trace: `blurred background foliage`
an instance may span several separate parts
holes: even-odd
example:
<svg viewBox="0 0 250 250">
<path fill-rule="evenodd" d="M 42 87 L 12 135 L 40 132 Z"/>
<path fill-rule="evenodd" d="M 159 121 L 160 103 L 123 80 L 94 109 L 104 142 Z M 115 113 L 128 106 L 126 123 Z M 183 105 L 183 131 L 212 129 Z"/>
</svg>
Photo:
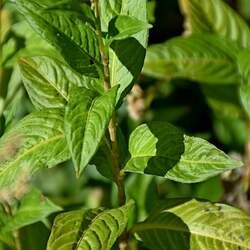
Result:
<svg viewBox="0 0 250 250">
<path fill-rule="evenodd" d="M 130 133 L 137 125 L 146 121 L 154 120 L 170 122 L 184 130 L 187 134 L 199 136 L 208 140 L 224 151 L 238 158 L 243 158 L 247 135 L 246 126 L 239 115 L 232 115 L 221 112 L 220 107 L 221 102 L 230 104 L 233 110 L 237 109 L 237 100 L 232 104 L 232 91 L 227 92 L 223 86 L 215 91 L 211 86 L 205 86 L 185 79 L 171 80 L 162 80 L 151 78 L 142 74 L 124 103 L 118 111 L 119 123 L 126 141 Z M 56 53 L 54 49 L 44 41 L 27 25 L 22 16 L 18 14 L 13 3 L 9 1 L 1 1 L 1 21 L 0 40 L 1 44 L 0 57 L 0 135 L 33 109 L 22 84 L 17 63 L 18 57 L 23 56 L 42 55 L 46 54 L 51 56 Z M 249 194 L 242 193 L 239 188 L 239 184 L 241 177 L 241 169 L 233 171 L 198 184 L 181 184 L 158 177 L 138 175 L 128 175 L 126 181 L 128 197 L 136 200 L 137 208 L 132 220 L 142 220 L 159 200 L 169 197 L 192 197 L 225 202 L 249 211 Z M 76 179 L 71 161 L 54 168 L 41 171 L 34 177 L 33 182 L 44 194 L 66 210 L 74 209 L 82 207 L 91 208 L 99 206 L 111 207 L 117 204 L 115 186 L 99 174 L 94 165 L 90 165 L 81 179 Z M 183 18 L 179 9 L 177 0 L 148 0 L 148 17 L 153 26 L 150 30 L 149 44 L 161 43 L 171 38 L 183 34 Z M 38 223 L 22 228 L 21 233 L 25 249 L 37 249 L 35 242 L 40 241 L 41 249 L 45 249 L 46 241 L 48 237 L 50 224 L 54 216 L 48 222 Z M 226 0 L 246 21 L 250 22 L 250 0 Z M 223 100 L 219 93 L 223 92 Z M 28 233 L 32 231 L 32 237 Z"/>
</svg>

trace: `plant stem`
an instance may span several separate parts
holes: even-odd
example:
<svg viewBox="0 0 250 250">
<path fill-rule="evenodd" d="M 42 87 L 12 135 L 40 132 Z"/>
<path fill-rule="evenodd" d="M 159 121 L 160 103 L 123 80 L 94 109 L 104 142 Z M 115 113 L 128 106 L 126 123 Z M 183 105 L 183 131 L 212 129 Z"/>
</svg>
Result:
<svg viewBox="0 0 250 250">
<path fill-rule="evenodd" d="M 22 247 L 20 239 L 20 231 L 18 230 L 17 229 L 14 233 L 15 242 L 16 246 L 16 250 L 22 250 Z"/>
<path fill-rule="evenodd" d="M 112 170 L 118 190 L 118 196 L 119 206 L 124 205 L 126 201 L 124 185 L 124 179 L 123 175 L 120 170 L 119 153 L 119 152 L 116 135 L 116 127 L 117 127 L 115 114 L 111 119 L 108 127 L 111 144 L 112 164 Z M 104 44 L 102 35 L 101 26 L 100 16 L 98 4 L 98 0 L 92 0 L 92 4 L 94 5 L 96 20 L 97 18 L 97 25 L 96 30 L 99 43 L 99 47 L 102 60 L 103 67 L 104 83 L 104 88 L 107 92 L 111 87 L 110 78 L 108 53 L 106 52 L 106 48 Z"/>
<path fill-rule="evenodd" d="M 243 176 L 243 185 L 244 191 L 248 192 L 250 185 L 250 121 L 249 119 L 246 123 L 247 127 L 247 137 L 245 145 L 245 170 Z"/>
<path fill-rule="evenodd" d="M 126 200 L 125 190 L 124 185 L 124 177 L 120 170 L 121 170 L 119 159 L 119 150 L 117 142 L 117 136 L 116 129 L 117 127 L 115 113 L 111 119 L 108 127 L 111 144 L 112 167 L 112 171 L 118 190 L 118 197 L 119 205 L 121 206 L 125 204 Z M 111 87 L 110 79 L 109 64 L 109 60 L 108 53 L 104 44 L 102 35 L 99 9 L 98 0 L 91 0 L 94 6 L 96 19 L 97 19 L 97 26 L 96 30 L 98 38 L 99 43 L 99 47 L 102 60 L 103 67 L 104 83 L 104 88 L 107 92 Z M 127 232 L 123 232 L 125 233 L 120 237 L 119 242 L 119 247 L 121 250 L 125 250 L 127 245 L 128 238 L 127 236 Z"/>
</svg>

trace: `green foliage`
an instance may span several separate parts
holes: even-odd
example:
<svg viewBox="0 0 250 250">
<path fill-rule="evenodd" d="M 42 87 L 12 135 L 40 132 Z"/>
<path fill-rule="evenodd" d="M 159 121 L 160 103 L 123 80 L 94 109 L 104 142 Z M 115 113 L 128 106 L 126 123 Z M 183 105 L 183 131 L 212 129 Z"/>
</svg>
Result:
<svg viewBox="0 0 250 250">
<path fill-rule="evenodd" d="M 109 25 L 112 27 L 114 18 L 119 15 L 123 15 L 123 20 L 126 19 L 124 26 L 125 25 L 131 29 L 131 20 L 134 27 L 135 18 L 140 24 L 140 29 L 135 29 L 138 31 L 143 28 L 143 30 L 131 36 L 130 35 L 123 39 L 112 42 L 109 48 L 109 60 L 110 80 L 111 86 L 120 85 L 118 92 L 117 99 L 126 95 L 131 86 L 138 77 L 143 65 L 146 49 L 148 36 L 148 32 L 145 28 L 145 23 L 147 23 L 147 19 L 146 0 L 137 1 L 111 0 L 100 0 L 99 5 L 101 20 L 101 24 L 102 32 L 108 32 Z"/>
<path fill-rule="evenodd" d="M 203 139 L 184 135 L 182 132 L 170 124 L 161 122 L 154 122 L 142 125 L 136 128 L 130 136 L 129 147 L 129 151 L 131 155 L 131 159 L 127 163 L 123 171 L 151 174 L 165 177 L 177 181 L 187 183 L 202 181 L 207 179 L 222 172 L 241 166 L 241 162 L 232 159 L 214 146 Z"/>
<path fill-rule="evenodd" d="M 61 208 L 52 203 L 52 202 L 41 194 L 38 190 L 34 189 L 29 192 L 21 199 L 20 204 L 17 209 L 12 216 L 7 218 L 3 227 L 1 227 L 1 233 L 4 233 L 18 229 L 26 225 L 28 225 L 44 219 L 50 214 L 61 210 Z"/>
<path fill-rule="evenodd" d="M 127 226 L 129 211 L 133 208 L 133 203 L 129 202 L 128 204 L 122 207 L 114 209 L 101 211 L 100 209 L 91 210 L 83 211 L 80 210 L 63 213 L 56 217 L 49 240 L 47 250 L 55 250 L 61 248 L 65 249 L 65 250 L 74 248 L 75 249 L 79 249 L 108 250 L 112 247 L 116 240 L 121 234 Z"/>
<path fill-rule="evenodd" d="M 44 109 L 30 114 L 24 118 L 14 127 L 4 134 L 0 141 L 1 168 L 0 173 L 0 188 L 16 185 L 15 184 L 21 176 L 29 176 L 42 167 L 51 167 L 70 158 L 64 134 L 63 125 L 63 120 L 64 112 L 60 109 Z"/>
<path fill-rule="evenodd" d="M 40 57 L 21 58 L 19 62 L 19 66 L 21 70 L 23 82 L 32 102 L 37 109 L 50 108 L 63 108 L 68 101 L 69 97 L 68 98 L 70 86 L 77 85 L 75 86 L 90 88 L 97 88 L 101 92 L 103 88 L 95 78 L 86 77 L 75 72 L 63 63 L 52 58 L 43 56 L 39 56 Z"/>
<path fill-rule="evenodd" d="M 97 70 L 93 63 L 97 66 L 100 64 L 100 54 L 98 48 L 98 42 L 96 34 L 82 19 L 80 14 L 73 10 L 62 10 L 59 5 L 51 9 L 38 3 L 41 1 L 31 0 L 33 1 L 22 0 L 18 0 L 17 5 L 20 11 L 27 19 L 27 20 L 34 30 L 44 39 L 54 46 L 71 66 L 81 73 L 96 76 Z"/>
<path fill-rule="evenodd" d="M 184 37 L 174 38 L 162 44 L 152 45 L 148 50 L 144 66 L 144 73 L 156 77 L 169 79 L 178 77 L 182 77 L 201 82 L 213 84 L 227 84 L 238 83 L 240 80 L 237 71 L 237 67 L 235 63 L 235 59 L 239 49 L 234 43 L 229 42 L 225 43 L 222 39 L 212 35 L 202 34 L 198 34 L 188 37 Z"/>
<path fill-rule="evenodd" d="M 169 200 L 163 204 L 157 209 L 143 222 L 134 226 L 133 231 L 137 233 L 146 246 L 156 250 L 161 249 L 167 249 L 164 247 L 168 246 L 168 249 L 212 249 L 216 250 L 223 249 L 249 249 L 250 244 L 250 231 L 248 226 L 250 222 L 250 217 L 238 209 L 222 204 L 214 204 L 207 202 L 202 202 L 195 200 L 186 201 L 180 200 Z"/>
<path fill-rule="evenodd" d="M 104 135 L 110 119 L 115 108 L 116 95 L 117 91 L 117 87 L 114 87 L 102 95 L 99 95 L 94 91 L 83 88 L 72 88 L 69 97 L 69 102 L 66 108 L 65 121 L 65 133 L 74 163 L 77 175 L 80 175 L 83 170 L 89 162 L 96 151 Z"/>
<path fill-rule="evenodd" d="M 147 14 L 152 22 L 156 22 L 153 13 L 158 1 L 134 0 L 97 0 L 89 1 L 67 0 L 17 0 L 15 4 L 2 3 L 0 11 L 2 27 L 0 31 L 1 54 L 0 123 L 0 249 L 42 249 L 47 245 L 47 250 L 70 249 L 143 249 L 142 244 L 151 249 L 178 249 L 182 250 L 215 249 L 250 249 L 249 214 L 231 206 L 192 199 L 165 199 L 169 197 L 194 197 L 217 201 L 224 193 L 219 174 L 230 176 L 236 173 L 242 173 L 237 184 L 237 192 L 244 198 L 248 196 L 241 187 L 248 187 L 247 173 L 243 169 L 241 159 L 249 157 L 249 152 L 243 155 L 242 147 L 248 148 L 250 105 L 250 53 L 250 31 L 246 22 L 222 0 L 180 0 L 179 4 L 185 19 L 185 31 L 183 36 L 147 47 L 149 26 Z M 203 116 L 197 115 L 196 109 L 200 104 L 202 115 L 207 112 L 214 131 L 199 129 Z M 218 148 L 234 150 L 240 153 L 238 161 Z M 179 100 L 179 88 L 193 105 L 186 105 L 186 100 Z M 187 86 L 191 86 L 197 96 L 193 101 Z M 183 129 L 168 124 L 169 120 L 173 121 Z M 155 206 L 160 199 L 164 200 L 159 207 Z M 127 114 L 138 119 L 132 122 Z M 133 83 L 144 83 L 141 88 Z"/>
<path fill-rule="evenodd" d="M 244 47 L 250 47 L 250 30 L 246 22 L 225 3 L 221 0 L 208 0 L 204 2 L 204 3 L 198 0 L 179 0 L 180 6 L 185 17 L 185 27 L 187 35 L 195 33 L 214 33 L 222 37 L 237 41 L 240 46 Z"/>
</svg>

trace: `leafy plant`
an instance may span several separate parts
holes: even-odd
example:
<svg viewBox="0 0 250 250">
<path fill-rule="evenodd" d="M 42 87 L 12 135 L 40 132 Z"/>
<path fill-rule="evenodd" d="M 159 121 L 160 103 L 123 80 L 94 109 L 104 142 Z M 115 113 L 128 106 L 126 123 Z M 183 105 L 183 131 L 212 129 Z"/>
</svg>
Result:
<svg viewBox="0 0 250 250">
<path fill-rule="evenodd" d="M 237 119 L 248 125 L 250 112 L 250 51 L 250 31 L 246 22 L 221 0 L 180 0 L 179 4 L 185 17 L 185 32 L 183 36 L 147 48 L 148 30 L 151 26 L 147 20 L 147 0 L 94 0 L 90 2 L 69 0 L 61 1 L 16 0 L 15 7 L 25 18 L 27 23 L 22 22 L 14 25 L 13 30 L 27 30 L 26 46 L 20 49 L 15 46 L 15 39 L 6 35 L 11 29 L 8 17 L 5 22 L 1 41 L 4 53 L 1 73 L 6 74 L 10 70 L 12 74 L 21 75 L 22 80 L 4 81 L 5 86 L 1 93 L 1 111 L 3 134 L 0 140 L 0 249 L 24 249 L 23 238 L 25 226 L 42 221 L 50 231 L 49 240 L 45 239 L 48 250 L 71 249 L 156 249 L 239 249 L 250 249 L 250 218 L 248 214 L 232 206 L 195 199 L 169 199 L 159 202 L 157 195 L 160 181 L 171 180 L 182 183 L 196 183 L 205 181 L 222 173 L 243 166 L 242 162 L 231 157 L 203 138 L 188 135 L 170 123 L 162 121 L 152 121 L 138 125 L 130 135 L 126 146 L 125 132 L 119 125 L 120 114 L 126 97 L 137 81 L 143 66 L 143 74 L 160 79 L 186 78 L 200 83 L 203 93 L 215 115 L 219 112 L 227 119 Z M 100 207 L 97 193 L 93 199 L 92 187 L 79 196 L 87 196 L 85 206 L 71 195 L 71 201 L 64 203 L 52 195 L 44 196 L 57 181 L 58 168 L 72 169 L 72 163 L 77 179 L 71 178 L 70 170 L 65 170 L 65 180 L 76 189 L 90 178 L 109 185 L 108 195 L 112 202 L 106 202 L 107 208 Z M 32 105 L 21 120 L 17 110 L 26 92 Z M 250 183 L 250 152 L 247 146 L 245 174 L 242 182 L 246 191 Z M 38 42 L 36 50 L 32 45 L 33 34 Z M 39 176 L 46 189 L 39 191 Z M 35 245 L 37 249 L 43 248 L 42 242 L 36 241 Z M 52 183 L 45 174 L 46 170 L 52 177 Z M 20 90 L 23 96 L 17 97 Z"/>
</svg>

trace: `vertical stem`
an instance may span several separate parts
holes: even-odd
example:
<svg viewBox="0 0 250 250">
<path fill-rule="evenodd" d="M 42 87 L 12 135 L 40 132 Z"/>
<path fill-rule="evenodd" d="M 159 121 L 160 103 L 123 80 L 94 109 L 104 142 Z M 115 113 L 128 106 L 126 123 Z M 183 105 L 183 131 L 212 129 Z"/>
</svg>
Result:
<svg viewBox="0 0 250 250">
<path fill-rule="evenodd" d="M 15 242 L 16 246 L 16 250 L 22 250 L 22 247 L 20 239 L 20 231 L 18 230 L 17 229 L 14 233 Z"/>
<path fill-rule="evenodd" d="M 116 127 L 117 127 L 115 115 L 114 114 L 110 121 L 108 128 L 110 137 L 111 144 L 112 164 L 112 170 L 118 190 L 118 196 L 119 204 L 120 206 L 125 204 L 126 199 L 125 195 L 124 182 L 124 178 L 122 173 L 121 175 L 119 157 L 119 152 L 116 135 Z M 104 81 L 104 87 L 106 91 L 110 89 L 111 87 L 110 79 L 109 64 L 109 60 L 107 51 L 103 41 L 102 33 L 101 29 L 101 25 L 99 9 L 98 0 L 92 0 L 92 4 L 94 5 L 96 20 L 97 18 L 97 25 L 96 30 L 99 43 L 99 47 L 102 60 L 103 67 Z"/>
<path fill-rule="evenodd" d="M 245 170 L 243 174 L 243 185 L 244 191 L 248 192 L 250 185 L 250 120 L 249 120 L 246 122 L 247 126 L 247 137 L 245 145 Z"/>
</svg>

